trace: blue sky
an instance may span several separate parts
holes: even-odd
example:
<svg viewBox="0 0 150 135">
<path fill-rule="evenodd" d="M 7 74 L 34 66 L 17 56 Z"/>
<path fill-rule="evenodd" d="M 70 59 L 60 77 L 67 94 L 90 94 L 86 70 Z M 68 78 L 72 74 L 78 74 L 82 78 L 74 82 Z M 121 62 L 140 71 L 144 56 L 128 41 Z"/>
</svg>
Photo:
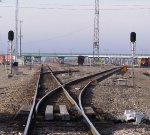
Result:
<svg viewBox="0 0 150 135">
<path fill-rule="evenodd" d="M 22 30 L 23 37 L 22 42 L 22 52 L 39 52 L 64 53 L 76 53 L 92 53 L 93 43 L 94 12 L 94 0 L 30 0 L 19 0 L 19 19 L 23 21 Z M 130 53 L 131 48 L 129 39 L 130 33 L 133 31 L 137 33 L 137 43 L 136 47 L 137 53 L 150 53 L 150 26 L 149 28 L 150 20 L 150 1 L 148 0 L 100 0 L 100 53 Z M 6 52 L 7 48 L 7 34 L 10 29 L 15 30 L 15 0 L 3 0 L 0 4 L 0 52 Z"/>
</svg>

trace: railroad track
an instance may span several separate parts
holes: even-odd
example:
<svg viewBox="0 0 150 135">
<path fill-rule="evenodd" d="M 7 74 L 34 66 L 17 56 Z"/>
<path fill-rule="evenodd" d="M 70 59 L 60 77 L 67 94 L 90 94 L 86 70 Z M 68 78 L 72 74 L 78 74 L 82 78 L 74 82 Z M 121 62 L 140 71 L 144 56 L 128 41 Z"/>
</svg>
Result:
<svg viewBox="0 0 150 135">
<path fill-rule="evenodd" d="M 115 121 L 110 120 L 110 115 L 104 112 L 99 108 L 94 108 L 96 107 L 92 104 L 91 103 L 89 96 L 90 94 L 88 93 L 92 93 L 92 91 L 95 87 L 97 84 L 94 82 L 97 80 L 98 82 L 98 80 L 102 81 L 103 80 L 103 76 L 102 78 L 97 78 L 96 80 L 93 80 L 88 83 L 82 90 L 80 93 L 79 98 L 79 105 L 81 109 L 83 115 L 86 119 L 87 121 L 91 122 L 94 127 L 95 127 L 99 134 L 106 135 L 108 134 L 109 130 L 111 131 L 110 129 L 115 126 L 115 122 L 118 122 L 114 120 Z M 110 133 L 111 135 L 111 132 Z"/>
<path fill-rule="evenodd" d="M 27 121 L 28 116 L 24 116 L 19 118 L 15 118 L 14 120 L 14 116 L 16 115 L 11 116 L 13 117 L 7 117 L 6 115 L 6 119 L 4 115 L 3 115 L 4 116 L 3 121 L 1 118 L 0 122 L 0 126 L 1 130 L 0 131 L 0 135 L 13 135 L 21 133 L 23 133 L 24 127 L 23 125 L 27 124 L 26 123 L 26 119 Z"/>
<path fill-rule="evenodd" d="M 58 79 L 56 77 L 53 73 L 53 72 L 50 67 L 49 69 L 45 69 L 50 71 L 45 71 L 41 70 L 43 73 L 50 72 L 51 76 L 56 83 L 57 81 L 57 84 L 54 89 L 45 92 L 45 90 L 42 83 L 43 83 L 41 77 L 42 74 L 40 75 L 39 80 L 37 84 L 37 88 L 32 108 L 24 131 L 24 135 L 41 134 L 55 134 L 56 132 L 64 134 L 68 131 L 71 134 L 77 133 L 82 134 L 95 134 L 99 134 L 95 127 L 94 126 L 85 114 L 83 108 L 82 110 L 82 105 L 80 102 L 80 96 L 82 92 L 82 88 L 83 88 L 92 81 L 99 81 L 107 77 L 120 70 L 120 67 L 119 69 L 117 68 L 106 71 L 99 73 L 94 74 L 71 81 L 65 84 L 64 84 Z M 47 121 L 45 110 L 47 110 L 47 108 L 53 108 L 53 110 L 54 114 L 51 119 L 51 114 L 52 113 L 48 114 L 50 118 L 47 118 L 54 120 L 52 121 Z M 64 115 L 58 112 L 61 112 L 61 107 L 63 111 L 65 107 L 69 115 L 66 114 Z M 44 91 L 44 92 L 37 92 L 39 91 Z M 67 120 L 67 122 L 64 121 Z M 85 123 L 82 122 L 85 121 Z"/>
<path fill-rule="evenodd" d="M 86 133 L 89 132 L 89 131 L 81 120 L 82 120 L 81 116 L 78 112 L 78 111 L 70 102 L 66 97 L 62 88 L 57 88 L 51 96 L 49 96 L 50 99 L 46 101 L 45 99 L 44 103 L 38 110 L 36 124 L 35 124 L 36 126 L 32 132 L 33 135 L 35 134 L 36 135 L 53 133 L 59 133 L 64 134 L 69 131 L 71 134 L 75 134 L 76 130 L 78 132 Z M 52 107 L 53 113 L 50 113 L 50 117 L 46 118 L 45 113 L 46 108 L 49 108 L 47 107 Z M 62 114 L 60 110 L 61 110 L 61 106 L 63 110 L 65 107 L 68 113 Z M 79 125 L 81 126 L 78 126 Z"/>
<path fill-rule="evenodd" d="M 61 86 L 59 86 L 60 84 L 56 81 L 58 84 L 58 88 L 56 85 L 55 89 L 50 89 L 52 90 L 48 92 L 45 92 L 45 87 L 43 87 L 44 83 L 46 83 L 41 80 L 43 80 L 47 81 L 42 77 L 42 73 L 41 73 L 37 87 L 37 92 L 34 105 L 33 110 L 31 110 L 27 124 L 25 129 L 24 134 L 36 134 L 34 135 L 41 134 L 46 134 L 50 133 L 59 132 L 61 131 L 63 135 L 64 134 L 68 131 L 69 132 L 72 134 L 76 134 L 76 131 L 83 134 L 88 134 L 86 133 L 90 132 L 86 125 L 81 121 L 81 116 L 79 112 L 79 110 L 77 110 L 75 106 L 72 105 L 70 101 L 66 98 L 65 94 Z M 45 120 L 45 110 L 47 106 L 52 106 L 54 111 L 54 119 L 52 122 L 50 121 Z M 67 109 L 69 113 L 69 116 L 61 116 L 59 112 L 60 112 L 59 108 L 60 106 L 58 105 L 63 105 L 60 107 L 64 108 L 64 104 Z M 44 72 L 44 76 L 48 76 L 49 75 L 45 73 L 47 72 L 48 73 L 51 71 L 51 75 L 57 80 L 54 76 L 51 70 L 52 69 L 47 70 L 43 70 L 42 68 L 42 72 Z M 35 107 L 36 103 L 40 106 L 37 110 L 35 115 Z M 49 126 L 47 125 L 54 125 L 56 126 L 51 126 L 51 128 L 49 131 Z M 65 118 L 66 119 L 68 120 L 72 120 L 67 122 L 66 122 Z M 50 101 L 49 99 L 45 97 L 50 97 Z M 55 125 L 59 125 L 59 127 L 57 126 Z M 63 121 L 61 120 L 64 119 Z M 34 120 L 33 118 L 34 116 Z"/>
<path fill-rule="evenodd" d="M 64 87 L 71 96 L 75 100 L 78 105 L 79 105 L 79 96 L 82 90 L 88 83 L 92 81 L 93 83 L 93 80 L 96 84 L 98 80 L 99 81 L 103 80 L 108 77 L 115 73 L 116 72 L 120 70 L 121 69 L 115 68 L 113 69 L 108 70 L 98 73 L 97 73 L 83 77 L 82 78 L 71 81 L 66 84 L 64 84 Z"/>
</svg>

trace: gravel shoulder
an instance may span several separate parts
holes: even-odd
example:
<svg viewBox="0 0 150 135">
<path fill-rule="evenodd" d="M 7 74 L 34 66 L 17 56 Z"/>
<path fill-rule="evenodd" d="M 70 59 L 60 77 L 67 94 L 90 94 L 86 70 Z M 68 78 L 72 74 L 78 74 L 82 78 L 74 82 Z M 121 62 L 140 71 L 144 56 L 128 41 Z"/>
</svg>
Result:
<svg viewBox="0 0 150 135">
<path fill-rule="evenodd" d="M 18 75 L 14 75 L 13 77 L 8 77 L 9 70 L 6 70 L 1 64 L 0 69 L 0 75 L 1 73 L 0 80 L 0 113 L 3 113 L 16 114 L 22 106 L 26 106 L 31 105 L 32 101 L 32 97 L 34 96 L 34 91 L 36 87 L 36 83 L 38 75 L 39 67 L 40 66 L 34 66 L 31 71 L 30 68 L 27 66 L 23 66 L 19 67 L 19 72 L 22 74 Z"/>
<path fill-rule="evenodd" d="M 146 114 L 146 116 L 150 118 L 150 91 L 150 76 L 145 76 L 147 75 L 143 74 L 147 69 L 142 68 L 139 68 L 135 69 L 135 87 L 132 87 L 131 69 L 129 69 L 127 73 L 122 76 L 123 75 L 114 75 L 108 79 L 101 82 L 88 94 L 92 95 L 91 102 L 92 106 L 93 104 L 95 108 L 97 108 L 103 112 L 108 114 L 112 117 L 116 118 L 123 114 L 126 109 L 133 109 L 139 112 L 142 112 Z M 116 125 L 108 130 L 106 131 L 111 131 L 111 134 L 116 135 L 145 135 L 150 134 L 150 125 L 143 124 L 139 125 L 127 124 L 118 124 L 120 125 Z M 127 86 L 120 86 L 113 82 L 114 78 L 123 78 L 127 79 Z M 107 134 L 107 133 L 102 132 L 102 133 Z"/>
</svg>

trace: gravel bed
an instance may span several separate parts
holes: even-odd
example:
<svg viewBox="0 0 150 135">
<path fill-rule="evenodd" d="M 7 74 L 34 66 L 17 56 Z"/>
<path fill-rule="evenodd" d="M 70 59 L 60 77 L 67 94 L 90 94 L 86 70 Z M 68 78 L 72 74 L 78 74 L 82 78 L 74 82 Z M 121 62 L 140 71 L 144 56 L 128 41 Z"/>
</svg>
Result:
<svg viewBox="0 0 150 135">
<path fill-rule="evenodd" d="M 88 101 L 96 108 L 110 115 L 111 117 L 116 118 L 123 114 L 125 109 L 133 109 L 137 111 L 144 112 L 149 119 L 150 117 L 150 103 L 149 105 L 150 99 L 150 77 L 144 74 L 148 69 L 141 68 L 137 68 L 135 71 L 135 85 L 134 89 L 132 86 L 131 69 L 129 69 L 127 73 L 123 75 L 114 75 L 108 79 L 101 82 L 89 93 L 89 97 Z M 36 83 L 40 66 L 34 66 L 31 71 L 29 66 L 23 66 L 19 68 L 19 72 L 23 73 L 19 75 L 15 75 L 12 77 L 8 77 L 9 70 L 7 70 L 0 64 L 0 75 L 1 73 L 0 82 L 0 114 L 10 114 L 10 116 L 17 113 L 22 106 L 27 106 L 32 104 L 32 97 L 34 96 L 34 92 L 36 85 Z M 150 135 L 150 125 L 142 124 L 136 125 L 132 123 L 120 123 L 108 128 L 103 130 L 102 133 L 108 135 Z M 113 68 L 109 66 L 103 67 L 81 66 L 68 66 L 60 64 L 53 63 L 52 68 L 56 70 L 80 70 L 80 73 L 73 73 L 72 75 L 64 74 L 58 75 L 59 78 L 63 80 L 63 82 L 67 82 L 74 79 L 90 74 L 105 70 Z M 17 134 L 22 135 L 16 130 L 12 130 L 10 126 L 9 130 L 4 126 L 0 126 L 0 135 L 9 135 L 13 134 L 13 135 Z M 116 78 L 123 78 L 127 79 L 127 86 L 120 86 L 112 80 Z M 60 134 L 69 134 L 69 132 L 65 133 L 61 132 Z M 58 134 L 56 133 L 49 133 L 52 134 Z M 75 133 L 76 135 L 81 133 Z"/>
<path fill-rule="evenodd" d="M 139 112 L 141 112 L 145 113 L 148 118 L 150 118 L 150 91 L 150 77 L 145 75 L 144 74 L 144 73 L 146 69 L 141 68 L 137 68 L 136 70 L 135 68 L 135 87 L 132 87 L 131 69 L 129 69 L 127 73 L 124 75 L 114 75 L 108 79 L 101 82 L 89 93 L 89 96 L 92 95 L 91 99 L 89 99 L 92 105 L 100 110 L 105 113 L 109 114 L 112 118 L 116 118 L 122 115 L 123 115 L 125 109 L 133 109 Z M 113 127 L 111 127 L 113 128 L 106 131 L 114 131 L 110 134 L 117 135 L 146 135 L 150 134 L 150 125 L 143 124 L 139 125 L 134 125 L 134 127 L 131 123 L 130 125 L 126 124 L 120 124 Z M 123 86 L 120 86 L 116 83 L 113 82 L 114 78 L 123 78 L 127 79 L 127 85 Z"/>
<path fill-rule="evenodd" d="M 24 66 L 20 67 L 19 72 L 23 72 L 19 75 L 15 75 L 12 77 L 8 77 L 8 75 L 5 68 L 1 66 L 0 69 L 1 76 L 0 79 L 0 113 L 8 113 L 15 114 L 18 110 L 19 112 L 20 107 L 24 105 L 28 105 L 32 104 L 32 98 L 34 95 L 34 91 L 36 87 L 36 83 L 38 76 L 39 67 L 36 67 L 36 66 L 31 70 L 30 71 L 29 67 Z"/>
<path fill-rule="evenodd" d="M 5 121 L 5 125 L 0 125 L 0 135 L 20 135 L 22 134 L 17 123 L 13 125 L 6 125 L 6 123 L 9 123 L 15 115 L 19 111 L 21 107 L 26 106 L 32 105 L 32 101 L 36 87 L 36 85 L 39 73 L 40 67 L 39 65 L 34 65 L 31 70 L 29 66 L 19 66 L 19 74 L 11 77 L 8 77 L 9 72 L 10 74 L 10 69 L 9 71 L 7 66 L 6 69 L 4 66 L 0 65 L 0 75 L 1 73 L 0 82 L 0 124 Z"/>
<path fill-rule="evenodd" d="M 67 83 L 69 81 L 85 76 L 95 73 L 105 71 L 103 70 L 107 70 L 112 68 L 115 67 L 111 65 L 110 67 L 110 65 L 106 66 L 77 66 L 79 65 L 74 66 L 70 66 L 63 64 L 54 63 L 50 64 L 50 65 L 53 71 L 55 71 L 59 70 L 57 71 L 61 70 L 59 71 L 64 70 L 79 70 L 79 72 L 74 73 L 70 74 L 66 73 L 62 74 L 58 74 L 57 76 L 63 83 Z"/>
<path fill-rule="evenodd" d="M 48 129 L 47 132 L 45 131 L 46 132 L 42 131 L 44 132 L 41 131 L 36 134 L 37 135 L 89 135 L 89 133 L 82 131 L 84 132 L 78 131 L 67 131 L 69 132 L 63 131 L 65 132 L 61 131 L 56 131 L 58 132 L 51 130 L 49 131 Z"/>
<path fill-rule="evenodd" d="M 41 82 L 42 87 L 45 92 L 45 94 L 58 87 L 58 83 L 56 81 L 53 77 L 53 76 L 50 75 L 52 74 L 44 74 L 42 77 L 41 81 L 42 83 Z"/>
</svg>

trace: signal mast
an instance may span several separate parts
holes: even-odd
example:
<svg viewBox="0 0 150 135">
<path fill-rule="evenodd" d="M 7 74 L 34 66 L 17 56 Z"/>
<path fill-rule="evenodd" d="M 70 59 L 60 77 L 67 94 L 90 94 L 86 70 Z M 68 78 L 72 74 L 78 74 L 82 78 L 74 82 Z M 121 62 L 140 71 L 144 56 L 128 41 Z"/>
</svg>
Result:
<svg viewBox="0 0 150 135">
<path fill-rule="evenodd" d="M 19 13 L 18 8 L 18 0 L 16 0 L 16 6 L 15 19 L 15 61 L 17 61 L 18 51 L 18 11 Z"/>
</svg>

